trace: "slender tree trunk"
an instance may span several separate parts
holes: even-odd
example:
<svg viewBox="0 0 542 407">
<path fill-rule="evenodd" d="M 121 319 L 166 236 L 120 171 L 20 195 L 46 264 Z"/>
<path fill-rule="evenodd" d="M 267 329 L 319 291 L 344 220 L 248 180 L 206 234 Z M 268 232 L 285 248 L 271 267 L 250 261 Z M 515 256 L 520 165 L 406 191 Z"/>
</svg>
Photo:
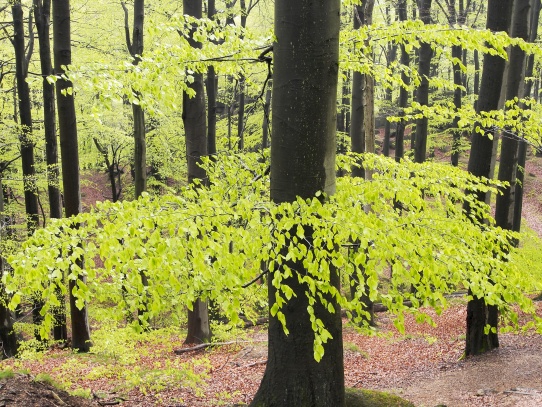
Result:
<svg viewBox="0 0 542 407">
<path fill-rule="evenodd" d="M 271 154 L 271 199 L 276 203 L 296 201 L 297 197 L 306 198 L 313 197 L 318 190 L 331 195 L 335 190 L 336 106 L 340 17 L 340 0 L 316 2 L 309 0 L 275 0 L 275 33 L 277 41 L 274 45 L 273 111 L 274 115 Z M 328 298 L 336 311 L 331 315 L 318 301 L 314 306 L 316 317 L 320 318 L 333 337 L 325 346 L 325 354 L 319 363 L 314 359 L 313 334 L 307 310 L 308 300 L 305 294 L 307 288 L 295 275 L 284 282 L 294 290 L 295 296 L 282 308 L 290 335 L 285 335 L 282 325 L 277 318 L 270 315 L 268 335 L 269 341 L 267 367 L 259 389 L 251 405 L 255 407 L 345 407 L 342 329 L 339 306 L 333 299 Z M 276 289 L 270 276 L 268 280 L 269 292 L 269 309 L 274 305 Z M 331 271 L 331 284 L 339 285 L 338 272 Z M 303 263 L 289 264 L 292 270 L 303 270 Z M 296 17 L 296 24 L 291 24 L 292 15 Z"/>
<path fill-rule="evenodd" d="M 0 361 L 4 356 L 7 358 L 15 356 L 17 354 L 18 348 L 17 338 L 13 329 L 13 321 L 11 312 L 6 304 L 9 302 L 9 298 L 2 283 L 5 270 L 5 260 L 0 251 L 0 339 L 2 346 L 2 352 L 0 355 Z M 4 232 L 7 224 L 5 215 L 4 214 L 4 200 L 2 180 L 4 168 L 0 168 L 0 241 L 3 241 L 5 234 Z"/>
<path fill-rule="evenodd" d="M 190 84 L 190 88 L 195 92 L 195 96 L 191 98 L 183 92 L 183 111 L 182 115 L 186 136 L 186 145 L 188 169 L 188 180 L 191 184 L 197 179 L 203 183 L 207 183 L 207 176 L 205 170 L 200 167 L 202 157 L 207 154 L 207 136 L 205 102 L 203 75 L 199 73 L 194 73 L 194 82 Z M 193 309 L 188 311 L 188 331 L 185 343 L 201 343 L 211 341 L 211 332 L 209 324 L 208 307 L 207 300 L 197 299 L 193 305 Z M 183 0 L 183 9 L 185 14 L 200 19 L 202 18 L 202 0 Z M 193 39 L 192 31 L 188 40 L 191 46 L 195 48 L 201 48 L 201 44 Z"/>
<path fill-rule="evenodd" d="M 480 354 L 499 346 L 497 334 L 485 334 L 484 329 L 486 324 L 494 323 L 495 314 L 490 315 L 489 307 L 485 304 L 484 298 L 474 297 L 467 306 L 466 347 L 465 351 L 467 356 Z M 502 84 L 505 65 L 505 60 L 498 56 L 487 54 L 484 57 L 481 85 L 477 108 L 477 112 L 485 112 L 497 109 Z M 484 135 L 477 132 L 475 127 L 472 134 L 472 144 L 468 167 L 468 171 L 474 175 L 488 177 L 491 169 L 491 157 L 493 146 L 493 141 L 490 137 L 492 129 L 488 129 Z M 512 8 L 513 0 L 488 0 L 487 28 L 493 31 L 508 31 Z M 475 198 L 481 201 L 485 201 L 485 193 L 475 193 Z"/>
<path fill-rule="evenodd" d="M 25 203 L 25 207 L 27 219 L 27 232 L 29 236 L 33 234 L 37 227 L 39 222 L 38 193 L 35 176 L 34 157 L 34 145 L 32 141 L 32 126 L 31 103 L 29 87 L 27 81 L 29 60 L 30 62 L 31 51 L 26 55 L 24 30 L 23 13 L 22 7 L 19 0 L 12 7 L 12 12 L 14 31 L 14 36 L 13 43 L 15 51 L 16 78 L 19 113 L 21 132 L 19 136 L 21 155 Z M 41 314 L 41 310 L 42 306 L 39 300 L 35 298 L 32 312 L 33 322 L 36 326 L 41 324 L 43 318 Z M 37 329 L 36 329 L 36 338 L 41 339 Z M 32 33 L 32 23 L 30 19 L 29 27 Z M 32 49 L 33 44 L 29 44 L 29 49 Z"/>
<path fill-rule="evenodd" d="M 59 126 L 63 183 L 65 208 L 67 217 L 75 216 L 81 212 L 80 176 L 78 150 L 77 125 L 74 101 L 72 90 L 72 83 L 68 80 L 61 78 L 56 83 L 56 90 Z M 69 0 L 53 0 L 53 14 L 54 68 L 57 75 L 64 74 L 63 66 L 69 66 L 71 62 L 71 33 L 70 4 Z M 69 297 L 72 335 L 72 348 L 83 352 L 88 351 L 91 345 L 86 303 L 79 309 L 76 305 L 76 299 L 73 293 L 79 280 L 85 285 L 85 276 L 79 275 L 76 280 L 69 278 Z M 79 267 L 83 268 L 83 257 L 77 260 Z"/>
<path fill-rule="evenodd" d="M 34 7 L 35 19 L 38 35 L 41 69 L 43 81 L 44 125 L 47 172 L 49 206 L 50 210 L 49 214 L 51 219 L 55 218 L 58 219 L 62 217 L 62 209 L 59 183 L 58 148 L 56 128 L 55 92 L 54 85 L 47 80 L 47 77 L 53 74 L 51 55 L 50 34 L 50 24 L 51 0 L 34 0 Z M 53 331 L 53 339 L 65 341 L 67 336 L 65 298 L 59 289 L 57 295 L 60 306 L 53 309 L 54 317 L 55 321 Z"/>
<path fill-rule="evenodd" d="M 396 139 L 395 158 L 397 162 L 401 161 L 404 155 L 404 137 L 406 124 L 406 120 L 402 119 L 397 123 L 396 132 Z M 399 104 L 400 114 L 403 115 L 408 103 L 408 90 L 401 85 L 399 96 Z M 407 21 L 407 0 L 398 0 L 397 6 L 397 10 L 399 21 Z M 404 69 L 408 68 L 410 64 L 410 56 L 402 43 L 400 46 L 401 53 L 400 62 Z M 401 74 L 401 80 L 406 86 L 410 85 L 410 77 L 404 70 Z"/>
<path fill-rule="evenodd" d="M 209 66 L 207 72 L 207 78 L 206 85 L 208 106 L 207 117 L 207 139 L 208 155 L 214 155 L 217 153 L 216 146 L 216 125 L 217 121 L 216 117 L 217 99 L 217 79 L 214 66 Z M 208 0 L 208 6 L 207 15 L 210 20 L 214 19 L 216 12 L 215 0 Z"/>
<path fill-rule="evenodd" d="M 521 228 L 521 223 L 523 196 L 524 175 L 527 149 L 527 143 L 523 140 L 519 142 L 518 157 L 518 166 L 520 169 L 517 173 L 517 180 L 514 193 L 515 195 L 515 200 L 513 220 L 513 230 L 519 232 Z M 536 39 L 538 34 L 538 25 L 542 4 L 540 0 L 531 0 L 531 9 L 529 33 L 529 41 L 533 43 Z M 527 58 L 525 78 L 531 78 L 533 74 L 534 62 L 534 55 L 530 54 Z M 533 80 L 524 81 L 524 86 L 521 93 L 523 98 L 527 98 L 531 96 L 531 91 Z"/>
<path fill-rule="evenodd" d="M 384 156 L 389 157 L 390 144 L 391 128 L 391 123 L 386 119 L 384 133 L 383 147 L 382 152 Z M 397 53 L 397 45 L 389 44 L 388 48 L 387 57 L 387 64 L 388 68 L 391 68 L 391 64 L 396 61 Z M 385 99 L 391 106 L 393 98 L 393 91 L 390 87 L 385 90 Z M 389 14 L 389 6 L 387 9 Z"/>
<path fill-rule="evenodd" d="M 351 151 L 355 153 L 365 153 L 364 122 L 363 87 L 363 76 L 359 71 L 354 71 L 352 77 L 352 87 L 351 112 L 350 137 L 351 141 Z M 354 30 L 358 29 L 362 26 L 363 10 L 363 6 L 354 6 L 353 26 Z M 365 173 L 362 165 L 354 167 L 352 170 L 352 176 L 365 178 Z"/>
<path fill-rule="evenodd" d="M 16 74 L 17 91 L 20 123 L 22 130 L 19 138 L 21 151 L 22 169 L 24 180 L 24 192 L 28 234 L 32 235 L 38 225 L 39 219 L 37 193 L 34 162 L 34 145 L 31 140 L 32 130 L 32 123 L 31 106 L 29 86 L 26 81 L 28 73 L 28 62 L 25 52 L 25 40 L 24 33 L 23 12 L 22 7 L 19 1 L 12 6 L 12 12 L 14 27 L 14 38 L 13 42 L 15 50 Z"/>
<path fill-rule="evenodd" d="M 475 70 L 474 79 L 474 87 L 473 91 L 476 98 L 474 105 L 475 110 L 477 110 L 478 101 L 478 97 L 480 92 L 480 68 L 479 53 L 476 49 L 473 53 L 474 66 Z"/>
<path fill-rule="evenodd" d="M 147 178 L 146 163 L 146 154 L 145 123 L 144 112 L 139 102 L 133 103 L 132 104 L 134 139 L 134 169 L 135 199 L 139 198 L 142 193 L 146 191 Z M 125 37 L 128 50 L 133 59 L 133 65 L 138 65 L 141 60 L 144 48 L 144 39 L 143 35 L 144 21 L 144 0 L 134 0 L 134 12 L 132 38 L 130 41 L 130 32 L 128 18 L 128 10 L 124 2 L 121 2 L 124 12 Z M 134 90 L 134 93 L 137 98 L 141 98 L 141 94 Z"/>
<path fill-rule="evenodd" d="M 432 53 L 431 43 L 422 42 L 420 46 L 418 71 L 420 76 L 420 84 L 417 90 L 416 97 L 416 101 L 422 106 L 427 106 L 429 103 L 429 81 Z M 428 130 L 428 120 L 425 116 L 416 120 L 415 149 L 415 161 L 421 163 L 425 161 L 426 157 Z M 430 24 L 431 20 L 431 6 L 432 0 L 421 0 L 419 3 L 419 11 L 421 20 L 426 24 Z"/>
<path fill-rule="evenodd" d="M 270 118 L 270 109 L 272 93 L 272 79 L 270 79 L 266 93 L 265 103 L 264 108 L 264 115 L 262 129 L 262 149 L 265 149 L 269 147 L 269 141 L 268 141 Z"/>
<path fill-rule="evenodd" d="M 498 226 L 508 230 L 513 230 L 513 222 L 515 199 L 514 193 L 515 191 L 519 141 L 517 137 L 512 134 L 505 133 L 502 138 L 499 170 L 498 175 L 498 180 L 508 182 L 509 186 L 501 189 L 501 194 L 497 194 L 496 201 L 495 219 Z M 514 46 L 510 48 L 509 56 L 508 75 L 506 83 L 505 101 L 511 100 L 520 95 L 520 89 L 524 79 L 526 53 L 518 46 Z M 529 39 L 529 22 L 530 0 L 514 0 L 514 6 L 513 19 L 511 27 L 511 36 L 514 38 L 520 38 L 526 41 Z M 510 133 L 514 133 L 513 128 Z"/>
</svg>

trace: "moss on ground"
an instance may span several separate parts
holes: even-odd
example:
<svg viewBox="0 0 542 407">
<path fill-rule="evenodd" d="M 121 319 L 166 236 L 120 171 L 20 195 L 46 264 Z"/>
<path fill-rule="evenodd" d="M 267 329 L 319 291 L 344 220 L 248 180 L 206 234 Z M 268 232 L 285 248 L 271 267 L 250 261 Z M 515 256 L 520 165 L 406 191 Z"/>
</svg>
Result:
<svg viewBox="0 0 542 407">
<path fill-rule="evenodd" d="M 346 390 L 346 407 L 415 407 L 415 405 L 408 401 L 389 393 L 368 390 L 354 389 L 350 388 Z"/>
</svg>

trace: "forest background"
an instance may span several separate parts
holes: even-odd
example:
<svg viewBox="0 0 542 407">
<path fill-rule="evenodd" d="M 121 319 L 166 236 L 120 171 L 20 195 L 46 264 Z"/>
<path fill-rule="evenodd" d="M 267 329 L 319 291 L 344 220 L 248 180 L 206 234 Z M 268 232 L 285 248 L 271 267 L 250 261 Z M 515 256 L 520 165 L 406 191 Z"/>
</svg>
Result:
<svg viewBox="0 0 542 407">
<path fill-rule="evenodd" d="M 11 356 L 23 349 L 36 349 L 46 340 L 66 341 L 69 322 L 72 347 L 85 351 L 92 349 L 89 322 L 115 336 L 128 326 L 136 332 L 187 326 L 187 343 L 208 342 L 214 333 L 263 317 L 268 311 L 286 333 L 291 316 L 285 306 L 300 296 L 307 296 L 306 319 L 310 321 L 311 355 L 320 362 L 334 337 L 325 319 L 341 306 L 367 334 L 373 331 L 372 305 L 378 300 L 397 316 L 395 325 L 401 330 L 405 313 L 413 313 L 419 322 L 431 322 L 428 306 L 440 312 L 448 306 L 447 295 L 464 289 L 469 292 L 466 355 L 482 353 L 498 345 L 497 322 L 517 327 L 517 305 L 534 319 L 525 328 L 540 326 L 530 295 L 540 291 L 539 269 L 528 263 L 518 246 L 524 159 L 539 148 L 540 50 L 536 42 L 540 2 L 502 2 L 499 16 L 492 14 L 492 2 L 453 1 L 342 2 L 338 86 L 336 101 L 337 188 L 310 199 L 269 200 L 269 143 L 272 138 L 273 2 L 260 1 L 124 3 L 80 2 L 53 2 L 58 21 L 71 20 L 71 30 L 53 23 L 54 65 L 49 40 L 48 1 L 18 2 L 1 7 L 3 36 L 1 45 L 2 127 L 1 185 L 3 302 L 2 309 L 4 354 Z M 106 171 L 109 191 L 102 202 L 82 207 L 80 182 L 90 182 Z M 307 270 L 298 287 L 291 280 L 297 263 Z M 24 333 L 37 337 L 21 344 L 15 333 Z M 333 278 L 337 270 L 344 288 L 340 291 Z M 57 90 L 58 123 L 55 114 L 53 85 Z M 498 181 L 490 181 L 497 165 Z M 56 152 L 58 126 L 60 154 Z M 439 162 L 443 154 L 451 164 Z M 495 213 L 490 207 L 496 194 Z"/>
</svg>

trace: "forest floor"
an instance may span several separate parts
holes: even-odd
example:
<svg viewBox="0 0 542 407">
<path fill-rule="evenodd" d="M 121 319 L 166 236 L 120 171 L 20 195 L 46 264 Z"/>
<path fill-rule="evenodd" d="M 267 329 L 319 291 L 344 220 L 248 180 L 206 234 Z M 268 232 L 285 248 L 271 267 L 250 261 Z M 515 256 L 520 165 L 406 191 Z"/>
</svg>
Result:
<svg viewBox="0 0 542 407">
<path fill-rule="evenodd" d="M 256 391 L 265 369 L 267 354 L 266 331 L 264 327 L 248 328 L 235 340 L 222 345 L 176 355 L 173 350 L 183 348 L 182 337 L 177 334 L 146 342 L 138 341 L 130 351 L 137 356 L 133 364 L 117 359 L 112 349 L 111 355 L 76 355 L 65 349 L 51 349 L 40 356 L 23 360 L 7 360 L 0 362 L 0 406 L 70 406 L 79 407 L 112 405 L 129 406 L 152 406 L 157 405 L 182 407 L 239 406 L 248 404 Z M 513 407 L 542 406 L 542 336 L 530 332 L 500 333 L 500 348 L 478 357 L 463 359 L 466 313 L 465 298 L 451 299 L 451 306 L 438 316 L 429 310 L 436 323 L 435 327 L 417 324 L 412 317 L 406 317 L 404 334 L 395 329 L 392 318 L 386 313 L 377 313 L 378 335 L 368 336 L 359 334 L 344 321 L 345 379 L 347 387 L 371 389 L 391 392 L 411 401 L 418 407 Z M 526 168 L 526 195 L 524 203 L 524 217 L 528 226 L 542 238 L 542 158 L 531 157 Z M 65 392 L 84 389 L 90 399 L 75 397 Z M 538 302 L 538 313 L 542 316 L 542 303 Z M 202 374 L 200 382 L 194 374 Z M 126 387 L 127 376 L 132 383 Z"/>
</svg>

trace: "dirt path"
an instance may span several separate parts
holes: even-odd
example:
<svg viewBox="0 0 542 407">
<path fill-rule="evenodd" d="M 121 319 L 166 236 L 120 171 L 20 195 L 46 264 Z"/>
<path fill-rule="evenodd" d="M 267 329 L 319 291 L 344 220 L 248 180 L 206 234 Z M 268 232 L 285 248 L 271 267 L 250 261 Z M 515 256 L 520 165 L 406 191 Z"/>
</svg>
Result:
<svg viewBox="0 0 542 407">
<path fill-rule="evenodd" d="M 439 405 L 450 407 L 485 406 L 519 407 L 542 406 L 542 337 L 538 335 L 528 336 L 501 335 L 501 348 L 485 355 L 474 358 L 449 366 L 445 366 L 438 372 L 405 378 L 405 387 L 388 389 L 415 403 L 419 407 L 433 407 Z"/>
</svg>

